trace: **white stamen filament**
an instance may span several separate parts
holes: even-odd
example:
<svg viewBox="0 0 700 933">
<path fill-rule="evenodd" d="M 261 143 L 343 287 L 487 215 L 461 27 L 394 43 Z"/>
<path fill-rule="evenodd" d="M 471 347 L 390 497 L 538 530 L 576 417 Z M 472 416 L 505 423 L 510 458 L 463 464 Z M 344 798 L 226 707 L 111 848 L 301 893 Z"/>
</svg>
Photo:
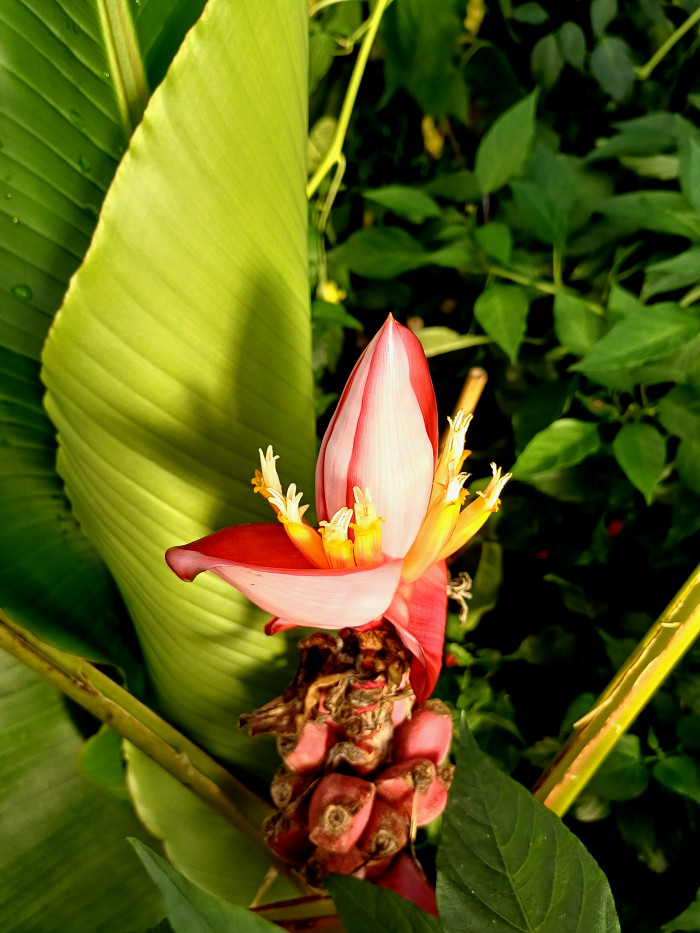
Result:
<svg viewBox="0 0 700 933">
<path fill-rule="evenodd" d="M 330 521 L 320 521 L 319 526 L 325 542 L 336 542 L 348 540 L 349 525 L 353 516 L 353 512 L 351 508 L 343 507 L 334 514 Z"/>
<path fill-rule="evenodd" d="M 262 485 L 267 488 L 270 493 L 275 492 L 282 496 L 283 492 L 276 468 L 276 462 L 280 457 L 273 454 L 273 446 L 269 445 L 265 453 L 259 448 L 262 478 L 263 480 Z"/>
<path fill-rule="evenodd" d="M 297 493 L 295 484 L 291 484 L 287 490 L 286 496 L 276 489 L 272 487 L 266 487 L 269 494 L 269 500 L 279 511 L 279 518 L 286 522 L 297 523 L 302 523 L 303 516 L 309 506 L 305 505 L 300 508 L 299 504 L 303 496 L 302 492 Z"/>
</svg>

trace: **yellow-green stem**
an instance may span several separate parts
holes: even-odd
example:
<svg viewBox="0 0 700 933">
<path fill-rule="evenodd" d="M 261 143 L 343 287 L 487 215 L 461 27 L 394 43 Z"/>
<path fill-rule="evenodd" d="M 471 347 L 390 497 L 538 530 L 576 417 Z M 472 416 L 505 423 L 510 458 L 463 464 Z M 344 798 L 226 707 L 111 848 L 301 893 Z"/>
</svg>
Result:
<svg viewBox="0 0 700 933">
<path fill-rule="evenodd" d="M 369 24 L 359 51 L 336 127 L 334 135 L 329 148 L 307 186 L 307 199 L 311 198 L 329 171 L 339 162 L 342 152 L 344 142 L 354 105 L 370 52 L 375 39 L 382 16 L 392 0 L 378 0 L 369 20 Z"/>
<path fill-rule="evenodd" d="M 659 48 L 646 64 L 636 69 L 636 75 L 641 80 L 646 80 L 655 68 L 671 49 L 694 25 L 700 21 L 700 6 L 683 23 Z"/>
<path fill-rule="evenodd" d="M 22 662 L 141 750 L 237 827 L 256 847 L 263 848 L 273 860 L 264 843 L 260 827 L 263 817 L 273 811 L 268 805 L 206 753 L 142 703 L 84 659 L 50 645 L 17 624 L 0 609 L 0 647 Z"/>
<path fill-rule="evenodd" d="M 574 725 L 575 731 L 533 789 L 535 796 L 558 815 L 563 816 L 594 774 L 620 737 L 629 727 L 678 662 L 700 634 L 700 565 L 667 607 L 644 639 L 601 696 L 592 710 Z"/>
</svg>

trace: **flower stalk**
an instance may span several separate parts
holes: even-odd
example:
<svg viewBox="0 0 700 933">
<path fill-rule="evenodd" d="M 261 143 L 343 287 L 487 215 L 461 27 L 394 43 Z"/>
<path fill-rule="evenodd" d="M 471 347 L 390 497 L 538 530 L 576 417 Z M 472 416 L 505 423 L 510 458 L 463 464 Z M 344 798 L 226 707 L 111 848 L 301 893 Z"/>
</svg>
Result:
<svg viewBox="0 0 700 933">
<path fill-rule="evenodd" d="M 574 732 L 533 788 L 535 796 L 558 815 L 562 817 L 593 776 L 620 737 L 625 732 L 700 634 L 700 566 L 698 566 L 600 697 L 592 710 L 575 724 Z"/>
</svg>

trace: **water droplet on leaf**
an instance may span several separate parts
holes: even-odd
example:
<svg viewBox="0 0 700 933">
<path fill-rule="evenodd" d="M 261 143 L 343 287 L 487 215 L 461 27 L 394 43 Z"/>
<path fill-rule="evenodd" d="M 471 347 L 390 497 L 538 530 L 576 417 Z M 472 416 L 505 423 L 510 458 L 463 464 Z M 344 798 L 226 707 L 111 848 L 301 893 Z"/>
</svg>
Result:
<svg viewBox="0 0 700 933">
<path fill-rule="evenodd" d="M 17 224 L 19 223 L 19 219 L 15 216 L 12 217 L 12 222 L 13 224 Z"/>
<path fill-rule="evenodd" d="M 69 115 L 71 122 L 77 127 L 81 127 L 85 124 L 82 116 L 76 109 L 72 109 Z"/>
<path fill-rule="evenodd" d="M 92 168 L 91 162 L 81 154 L 78 158 L 78 164 L 81 171 L 85 174 L 89 173 Z"/>
<path fill-rule="evenodd" d="M 11 192 L 7 192 L 6 195 L 6 199 L 12 199 L 12 194 Z"/>
<path fill-rule="evenodd" d="M 12 294 L 18 299 L 24 301 L 30 300 L 33 296 L 33 292 L 30 286 L 25 284 L 17 284 L 12 289 Z"/>
</svg>

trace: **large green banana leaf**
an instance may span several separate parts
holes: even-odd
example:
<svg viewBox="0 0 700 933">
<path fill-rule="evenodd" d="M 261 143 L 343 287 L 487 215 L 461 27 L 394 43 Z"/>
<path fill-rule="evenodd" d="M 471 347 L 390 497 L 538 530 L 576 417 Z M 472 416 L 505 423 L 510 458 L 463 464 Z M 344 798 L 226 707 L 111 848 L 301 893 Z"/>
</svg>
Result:
<svg viewBox="0 0 700 933">
<path fill-rule="evenodd" d="M 0 574 L 0 603 L 20 622 L 66 649 L 107 657 L 129 668 L 129 654 L 117 629 L 126 627 L 117 594 L 106 568 L 72 516 L 55 473 L 55 433 L 42 407 L 38 357 L 54 313 L 61 304 L 69 279 L 86 253 L 104 196 L 148 95 L 147 79 L 155 86 L 190 25 L 201 11 L 202 0 L 134 0 L 136 29 L 122 0 L 66 0 L 61 4 L 39 0 L 4 0 L 0 7 L 0 336 Z"/>
<path fill-rule="evenodd" d="M 126 837 L 132 834 L 147 839 L 126 801 L 120 801 L 90 783 L 76 771 L 76 759 L 82 740 L 67 714 L 59 693 L 4 652 L 0 652 L 0 788 L 0 824 L 3 830 L 0 851 L 0 926 L 5 933 L 113 933 L 146 929 L 160 919 L 163 913 L 156 890 L 129 848 Z"/>
<path fill-rule="evenodd" d="M 47 340 L 43 358 L 48 410 L 59 431 L 59 469 L 78 518 L 115 576 L 136 625 L 150 673 L 164 710 L 211 751 L 256 770 L 273 759 L 269 747 L 237 733 L 237 715 L 271 698 L 288 676 L 284 639 L 263 636 L 263 615 L 216 578 L 183 584 L 164 566 L 163 550 L 225 524 L 272 518 L 262 497 L 253 495 L 250 484 L 259 446 L 275 443 L 283 482 L 296 481 L 311 495 L 314 438 L 306 250 L 305 157 L 307 84 L 307 24 L 305 0 L 211 0 L 151 100 L 107 196 L 94 239 Z"/>
</svg>

